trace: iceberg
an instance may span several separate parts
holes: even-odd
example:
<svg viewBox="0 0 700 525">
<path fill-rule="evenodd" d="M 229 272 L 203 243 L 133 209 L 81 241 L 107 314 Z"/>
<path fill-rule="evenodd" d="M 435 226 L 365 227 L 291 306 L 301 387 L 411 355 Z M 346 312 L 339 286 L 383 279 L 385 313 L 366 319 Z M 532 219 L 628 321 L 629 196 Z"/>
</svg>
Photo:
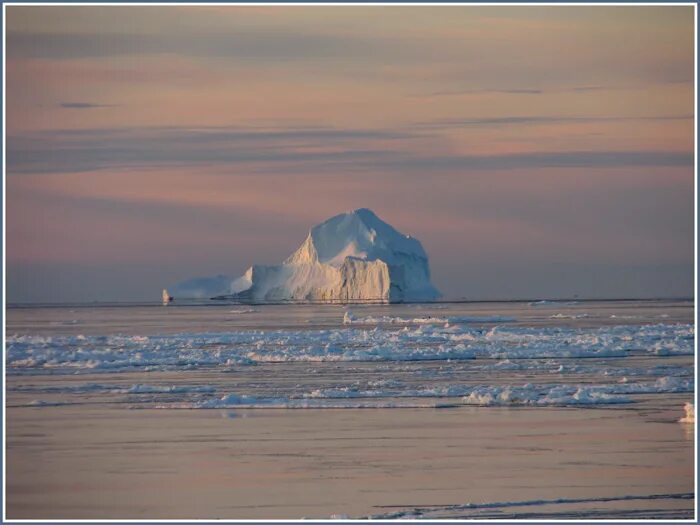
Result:
<svg viewBox="0 0 700 525">
<path fill-rule="evenodd" d="M 233 279 L 222 276 L 195 279 L 183 282 L 172 289 L 174 297 L 226 299 L 257 302 L 309 301 L 316 302 L 377 302 L 388 303 L 410 301 L 432 301 L 441 295 L 431 282 L 428 257 L 420 242 L 411 236 L 403 234 L 382 220 L 371 210 L 363 208 L 335 216 L 312 228 L 302 245 L 280 265 L 253 265 L 239 278 Z"/>
</svg>

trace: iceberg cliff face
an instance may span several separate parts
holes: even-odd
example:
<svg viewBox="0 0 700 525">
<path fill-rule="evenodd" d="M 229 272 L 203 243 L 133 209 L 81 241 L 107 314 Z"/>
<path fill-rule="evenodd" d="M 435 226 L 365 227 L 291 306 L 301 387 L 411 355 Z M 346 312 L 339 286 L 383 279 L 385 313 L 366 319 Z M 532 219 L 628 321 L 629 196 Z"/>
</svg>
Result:
<svg viewBox="0 0 700 525">
<path fill-rule="evenodd" d="M 419 240 L 400 233 L 367 209 L 359 209 L 352 212 L 338 215 L 312 228 L 303 245 L 280 265 L 274 266 L 253 265 L 242 277 L 235 280 L 199 279 L 215 285 L 208 288 L 209 296 L 254 301 L 367 301 L 390 302 L 433 300 L 440 296 L 431 283 L 428 258 Z M 174 295 L 193 287 L 190 280 L 174 288 Z"/>
</svg>

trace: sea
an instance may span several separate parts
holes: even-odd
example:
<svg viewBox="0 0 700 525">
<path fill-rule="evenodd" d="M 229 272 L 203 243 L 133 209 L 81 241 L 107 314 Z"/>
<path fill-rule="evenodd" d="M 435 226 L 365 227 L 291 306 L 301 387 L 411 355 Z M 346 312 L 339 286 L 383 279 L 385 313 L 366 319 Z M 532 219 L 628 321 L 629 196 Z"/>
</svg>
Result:
<svg viewBox="0 0 700 525">
<path fill-rule="evenodd" d="M 310 407 L 371 407 L 438 406 L 458 404 L 487 405 L 586 405 L 632 404 L 642 395 L 690 394 L 694 391 L 694 345 L 693 302 L 683 301 L 540 301 L 534 302 L 353 305 L 127 304 L 97 304 L 15 307 L 8 308 L 6 335 L 6 375 L 26 379 L 12 382 L 9 390 L 33 394 L 36 406 L 108 399 L 112 402 L 163 407 L 211 408 L 232 406 L 301 408 Z M 168 385 L 158 381 L 128 385 L 100 382 L 103 373 L 168 371 Z"/>
<path fill-rule="evenodd" d="M 342 410 L 376 410 L 388 415 L 403 410 L 465 410 L 475 414 L 502 407 L 531 414 L 555 409 L 624 411 L 628 414 L 665 413 L 675 433 L 682 427 L 686 439 L 694 439 L 694 423 L 679 423 L 695 394 L 695 336 L 693 300 L 540 301 L 472 302 L 379 305 L 249 304 L 201 302 L 34 305 L 9 305 L 6 312 L 5 366 L 8 425 L 13 426 L 12 413 L 22 414 L 28 425 L 70 408 L 70 415 L 95 410 L 107 415 L 121 409 L 166 414 L 193 414 L 197 411 L 217 411 L 235 417 L 272 411 L 291 415 L 335 413 Z M 368 511 L 364 517 L 472 517 L 476 507 L 430 507 L 416 514 L 419 501 L 407 508 Z M 694 498 L 693 490 L 669 492 L 671 499 Z M 32 516 L 26 507 L 14 507 L 17 516 Z M 480 511 L 493 510 L 488 500 Z M 80 513 L 61 517 L 85 517 Z"/>
</svg>

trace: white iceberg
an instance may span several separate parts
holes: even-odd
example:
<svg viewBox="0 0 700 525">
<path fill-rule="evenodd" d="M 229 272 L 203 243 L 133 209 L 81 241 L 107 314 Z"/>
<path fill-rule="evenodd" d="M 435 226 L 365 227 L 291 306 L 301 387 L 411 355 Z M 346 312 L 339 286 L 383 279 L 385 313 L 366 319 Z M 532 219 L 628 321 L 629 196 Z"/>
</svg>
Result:
<svg viewBox="0 0 700 525">
<path fill-rule="evenodd" d="M 194 279 L 180 284 L 173 289 L 173 297 L 215 298 L 248 301 L 300 301 L 345 302 L 350 301 L 375 302 L 430 301 L 441 296 L 431 282 L 428 257 L 418 239 L 401 233 L 380 219 L 370 209 L 360 209 L 335 216 L 312 228 L 300 248 L 281 264 L 273 266 L 253 265 L 238 280 L 222 276 Z"/>
</svg>

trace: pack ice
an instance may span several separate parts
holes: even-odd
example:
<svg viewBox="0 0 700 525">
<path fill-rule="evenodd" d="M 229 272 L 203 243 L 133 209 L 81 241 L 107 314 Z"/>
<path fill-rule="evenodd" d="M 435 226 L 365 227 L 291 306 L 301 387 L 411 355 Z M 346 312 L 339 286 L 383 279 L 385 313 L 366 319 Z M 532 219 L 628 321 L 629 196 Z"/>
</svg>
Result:
<svg viewBox="0 0 700 525">
<path fill-rule="evenodd" d="M 393 302 L 435 300 L 440 294 L 431 282 L 428 257 L 420 242 L 411 236 L 402 234 L 381 219 L 369 209 L 359 209 L 335 216 L 312 228 L 303 244 L 279 266 L 253 265 L 238 280 L 221 276 L 195 279 L 181 283 L 172 290 L 174 298 L 211 298 L 247 301 L 314 301 L 329 302 L 360 301 Z"/>
</svg>

